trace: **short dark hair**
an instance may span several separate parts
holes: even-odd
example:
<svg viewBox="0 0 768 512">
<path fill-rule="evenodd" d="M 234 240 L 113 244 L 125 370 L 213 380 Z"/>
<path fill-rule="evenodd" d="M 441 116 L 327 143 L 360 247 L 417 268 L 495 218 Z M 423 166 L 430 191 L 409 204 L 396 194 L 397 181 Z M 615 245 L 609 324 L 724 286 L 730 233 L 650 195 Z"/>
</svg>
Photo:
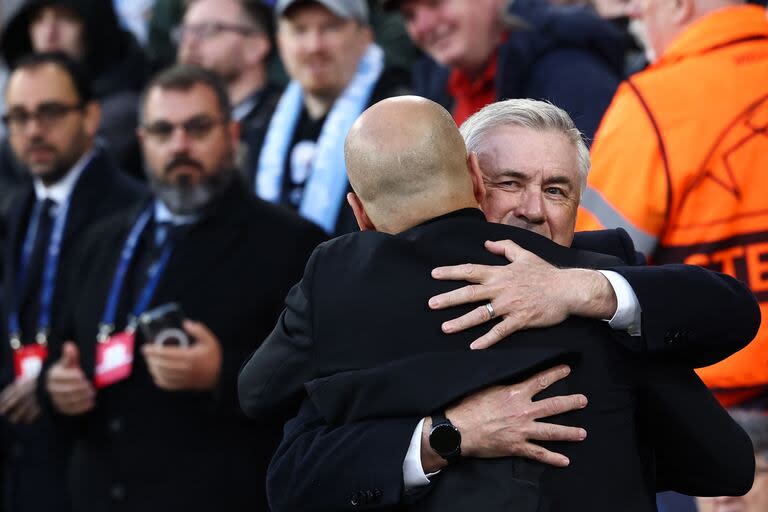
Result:
<svg viewBox="0 0 768 512">
<path fill-rule="evenodd" d="M 254 24 L 270 38 L 272 38 L 274 34 L 274 28 L 273 9 L 264 3 L 264 0 L 238 0 L 243 10 Z"/>
<path fill-rule="evenodd" d="M 84 105 L 94 100 L 94 96 L 91 86 L 90 78 L 85 68 L 82 64 L 63 53 L 59 52 L 46 52 L 29 54 L 18 61 L 12 73 L 26 69 L 35 69 L 50 64 L 57 66 L 67 74 L 70 78 L 77 94 L 81 104 Z"/>
<path fill-rule="evenodd" d="M 153 77 L 145 88 L 141 96 L 139 116 L 143 120 L 145 106 L 148 94 L 153 89 L 158 88 L 168 90 L 176 90 L 187 91 L 198 85 L 202 85 L 212 90 L 216 97 L 223 119 L 228 122 L 231 118 L 231 104 L 227 90 L 222 80 L 214 73 L 197 66 L 180 64 L 163 70 Z"/>
</svg>

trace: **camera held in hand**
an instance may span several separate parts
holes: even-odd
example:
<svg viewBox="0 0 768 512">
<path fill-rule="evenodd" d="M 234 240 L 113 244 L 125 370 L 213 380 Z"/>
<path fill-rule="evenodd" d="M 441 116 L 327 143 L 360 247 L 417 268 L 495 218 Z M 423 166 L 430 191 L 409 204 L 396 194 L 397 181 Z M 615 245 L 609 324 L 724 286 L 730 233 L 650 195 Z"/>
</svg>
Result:
<svg viewBox="0 0 768 512">
<path fill-rule="evenodd" d="M 168 303 L 147 311 L 139 316 L 138 322 L 146 340 L 157 345 L 188 347 L 194 344 L 194 339 L 189 336 L 183 329 L 182 324 L 185 316 L 178 303 Z"/>
</svg>

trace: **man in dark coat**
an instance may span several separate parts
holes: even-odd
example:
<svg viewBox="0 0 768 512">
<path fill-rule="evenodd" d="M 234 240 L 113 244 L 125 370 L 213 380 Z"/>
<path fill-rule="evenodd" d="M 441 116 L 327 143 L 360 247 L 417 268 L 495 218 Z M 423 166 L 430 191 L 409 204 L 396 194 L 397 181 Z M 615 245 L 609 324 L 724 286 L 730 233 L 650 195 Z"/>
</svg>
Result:
<svg viewBox="0 0 768 512">
<path fill-rule="evenodd" d="M 24 0 L 15 12 L 7 15 L 0 39 L 0 52 L 10 68 L 23 56 L 32 52 L 61 51 L 83 63 L 91 77 L 94 95 L 101 102 L 103 114 L 98 134 L 107 141 L 107 146 L 124 171 L 136 176 L 142 176 L 139 147 L 135 134 L 138 98 L 149 71 L 145 55 L 131 33 L 120 26 L 111 1 L 95 0 Z"/>
<path fill-rule="evenodd" d="M 263 483 L 267 464 L 278 439 L 284 416 L 278 412 L 256 428 L 242 415 L 237 404 L 235 384 L 238 368 L 268 332 L 279 313 L 286 290 L 296 281 L 312 248 L 325 237 L 318 228 L 287 211 L 253 198 L 236 178 L 235 159 L 239 126 L 231 120 L 227 91 L 215 75 L 197 68 L 178 67 L 159 74 L 148 86 L 142 112 L 141 137 L 153 199 L 131 213 L 113 218 L 94 229 L 83 244 L 79 268 L 69 275 L 80 283 L 71 305 L 73 328 L 61 356 L 46 373 L 46 389 L 58 419 L 77 428 L 71 477 L 73 503 L 78 511 L 187 510 L 267 510 Z M 193 340 L 192 346 L 168 346 L 137 329 L 133 321 L 146 311 L 174 301 L 191 320 L 180 326 Z"/>
<path fill-rule="evenodd" d="M 427 55 L 413 68 L 414 92 L 437 102 L 451 112 L 459 125 L 482 106 L 497 100 L 516 98 L 530 98 L 550 101 L 567 111 L 588 139 L 593 137 L 603 113 L 607 108 L 623 75 L 625 40 L 621 30 L 586 8 L 566 8 L 551 6 L 541 0 L 479 0 L 471 2 L 460 0 L 445 0 L 438 2 L 423 0 L 383 0 L 384 6 L 398 8 L 403 15 L 409 35 Z"/>
<path fill-rule="evenodd" d="M 65 315 L 66 298 L 72 291 L 63 275 L 77 265 L 76 249 L 88 227 L 140 199 L 144 190 L 138 183 L 119 172 L 103 149 L 94 143 L 100 116 L 99 105 L 93 98 L 86 75 L 75 62 L 60 54 L 37 54 L 20 61 L 10 77 L 6 93 L 7 109 L 4 119 L 8 128 L 10 144 L 17 158 L 28 169 L 32 179 L 21 189 L 10 207 L 3 281 L 1 372 L 0 410 L 6 430 L 4 442 L 8 455 L 4 484 L 7 511 L 69 510 L 64 477 L 69 445 L 56 435 L 47 415 L 41 415 L 35 389 L 41 361 L 31 357 L 23 360 L 23 354 L 34 356 L 34 350 L 46 350 L 53 356 L 59 352 Z"/>
<path fill-rule="evenodd" d="M 472 212 L 458 211 L 424 222 L 448 209 L 473 202 L 457 203 L 458 191 L 444 190 L 442 164 L 460 168 L 463 158 L 446 161 L 436 157 L 413 158 L 415 141 L 430 141 L 425 145 L 436 155 L 451 154 L 445 143 L 431 131 L 443 119 L 426 121 L 409 115 L 400 134 L 381 137 L 389 122 L 384 109 L 374 108 L 365 120 L 376 128 L 367 127 L 363 143 L 348 143 L 348 154 L 377 154 L 377 159 L 348 159 L 351 179 L 366 208 L 355 208 L 361 227 L 394 234 L 390 236 L 364 233 L 357 238 L 351 235 L 321 247 L 311 259 L 301 285 L 294 288 L 288 300 L 288 308 L 272 335 L 244 368 L 240 380 L 241 403 L 248 414 L 264 414 L 270 405 L 301 391 L 303 382 L 336 372 L 374 366 L 376 370 L 354 372 L 306 384 L 314 406 L 323 416 L 323 421 L 308 424 L 302 436 L 292 427 L 287 433 L 293 446 L 277 453 L 275 461 L 281 471 L 270 478 L 270 502 L 277 511 L 300 506 L 308 510 L 336 510 L 358 506 L 391 505 L 400 501 L 400 486 L 395 480 L 403 476 L 403 439 L 410 438 L 405 421 L 391 428 L 391 437 L 379 425 L 380 416 L 420 410 L 429 413 L 471 392 L 497 382 L 499 377 L 515 382 L 524 374 L 512 375 L 523 365 L 537 360 L 524 350 L 510 359 L 502 352 L 481 354 L 462 350 L 478 331 L 437 339 L 440 322 L 448 319 L 443 311 L 429 322 L 423 312 L 428 296 L 445 286 L 429 279 L 429 268 L 468 260 L 490 262 L 490 255 L 481 251 L 483 240 L 513 236 L 518 243 L 562 266 L 564 262 L 554 257 L 558 246 L 535 243 L 537 236 L 506 230 L 499 225 L 478 223 Z M 660 450 L 659 460 L 680 449 L 669 440 L 684 438 L 681 421 L 666 393 L 682 382 L 679 391 L 668 395 L 677 399 L 694 397 L 687 414 L 708 416 L 714 429 L 722 429 L 723 441 L 743 453 L 744 438 L 690 372 L 665 375 L 667 368 L 657 369 L 649 381 L 664 383 L 655 387 L 653 414 L 660 415 L 646 426 L 643 414 L 643 379 L 634 373 L 637 369 L 621 346 L 641 348 L 637 341 L 621 340 L 625 335 L 603 344 L 591 345 L 590 334 L 569 332 L 576 322 L 591 322 L 572 318 L 557 328 L 528 331 L 505 342 L 503 350 L 511 356 L 521 346 L 534 350 L 558 347 L 576 350 L 582 355 L 564 390 L 586 392 L 590 399 L 589 408 L 552 420 L 560 424 L 586 426 L 590 432 L 587 441 L 563 449 L 575 464 L 567 470 L 551 470 L 533 475 L 529 470 L 543 471 L 541 466 L 520 461 L 518 477 L 542 490 L 532 493 L 524 490 L 525 482 L 520 489 L 510 479 L 513 473 L 497 472 L 497 479 L 506 480 L 510 490 L 520 491 L 517 507 L 527 510 L 525 503 L 550 503 L 556 511 L 572 505 L 574 510 L 596 510 L 619 503 L 633 510 L 652 510 L 654 475 L 647 443 L 650 438 Z M 511 496 L 482 480 L 479 472 L 473 480 L 462 468 L 482 468 L 471 460 L 437 478 L 436 492 L 417 508 L 464 510 L 473 503 L 486 509 L 504 510 L 516 503 Z M 470 457 L 496 457 L 527 453 L 497 453 L 506 427 L 505 421 L 481 421 L 495 417 L 479 414 L 481 422 L 471 423 L 472 415 L 458 413 L 459 404 L 448 409 L 448 415 L 462 432 L 461 452 Z M 578 203 L 578 178 L 564 179 L 568 171 L 554 159 L 558 179 L 534 184 L 548 196 L 543 202 L 557 201 L 565 215 L 571 209 L 569 238 L 567 224 L 559 223 L 553 214 L 547 223 L 528 217 L 534 231 L 551 228 L 550 238 L 570 244 L 575 206 L 568 208 L 568 202 Z M 570 405 L 572 397 L 544 401 L 540 404 L 518 402 L 515 392 L 506 400 L 503 393 L 496 402 L 497 414 L 526 418 L 533 409 L 542 417 L 584 406 Z M 554 293 L 582 299 L 591 292 L 590 276 L 599 277 L 597 272 L 574 269 L 558 272 L 553 267 L 547 272 L 567 275 L 570 286 L 585 290 L 580 294 L 559 288 L 539 293 L 545 295 Z M 758 321 L 754 301 L 739 283 L 731 282 L 720 296 L 729 297 L 727 289 L 743 291 L 749 316 L 734 312 L 734 319 L 743 323 L 742 344 L 753 334 Z M 735 480 L 717 482 L 734 490 L 743 490 L 751 470 L 743 457 L 733 460 Z M 569 428 L 545 424 L 531 439 L 584 439 L 571 436 Z M 324 421 L 333 426 L 350 421 L 360 421 L 361 430 L 345 430 L 346 435 L 328 436 Z M 507 168 L 519 183 L 521 194 L 529 193 L 524 176 L 533 169 L 517 164 Z M 599 476 L 610 491 L 605 495 L 586 495 L 578 485 L 589 485 Z M 587 303 L 567 312 L 584 317 L 605 315 L 594 310 L 595 305 Z M 692 444 L 711 454 L 732 456 L 731 452 L 708 449 L 700 433 Z M 327 280 L 332 275 L 345 294 L 327 296 Z M 611 448 L 630 423 L 640 429 Z M 576 168 L 576 150 L 571 146 L 564 154 L 570 159 L 568 168 Z M 328 452 L 314 451 L 314 439 L 324 438 Z M 429 119 L 414 101 L 402 107 Z M 328 478 L 337 480 L 331 489 L 315 467 L 322 466 Z M 347 265 L 346 258 L 355 263 L 342 274 L 334 271 L 334 265 Z M 292 475 L 281 468 L 293 466 L 298 470 L 295 480 L 279 479 Z M 678 485 L 702 485 L 702 479 L 677 480 Z M 516 255 L 521 262 L 534 256 L 518 247 Z M 408 157 L 395 163 L 386 158 L 390 153 Z M 380 171 L 360 171 L 381 160 Z M 476 195 L 483 186 L 479 176 L 473 179 Z M 431 123 L 421 132 L 412 126 L 422 122 Z M 693 463 L 689 455 L 672 465 Z M 654 314 L 644 328 L 649 329 L 660 315 Z M 403 169 L 421 169 L 416 178 Z M 418 225 L 401 233 L 397 223 L 407 226 Z M 537 392 L 542 390 L 537 379 L 530 387 Z M 595 260 L 582 262 L 588 266 L 601 265 Z M 564 137 L 560 142 L 567 149 L 571 143 Z M 546 451 L 523 442 L 525 448 Z M 553 325 L 561 321 L 549 319 L 545 325 Z M 455 355 L 437 354 L 458 349 Z M 351 332 L 357 344 L 349 345 Z M 396 371 L 392 380 L 391 368 L 407 371 Z M 313 457 L 320 454 L 326 464 Z M 364 442 L 377 439 L 375 446 Z M 407 325 L 405 332 L 393 332 Z M 475 155 L 469 158 L 477 167 Z M 475 412 L 484 408 L 475 404 Z M 437 174 L 435 179 L 422 177 Z M 279 359 L 280 367 L 272 366 Z"/>
</svg>

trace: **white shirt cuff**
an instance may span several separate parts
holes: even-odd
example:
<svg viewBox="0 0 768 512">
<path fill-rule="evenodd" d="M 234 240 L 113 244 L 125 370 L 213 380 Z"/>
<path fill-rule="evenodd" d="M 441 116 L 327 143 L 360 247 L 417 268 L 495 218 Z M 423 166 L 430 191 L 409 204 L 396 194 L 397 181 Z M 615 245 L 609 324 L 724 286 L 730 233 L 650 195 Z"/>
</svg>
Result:
<svg viewBox="0 0 768 512">
<path fill-rule="evenodd" d="M 641 309 L 638 298 L 628 281 L 618 273 L 610 271 L 597 270 L 607 278 L 613 289 L 617 299 L 617 308 L 615 314 L 608 322 L 612 329 L 617 330 L 625 330 L 632 336 L 641 336 Z"/>
<path fill-rule="evenodd" d="M 403 465 L 403 471 L 404 487 L 405 493 L 413 492 L 419 488 L 430 484 L 430 478 L 440 472 L 425 474 L 423 468 L 421 461 L 421 443 L 424 418 L 417 425 L 412 436 L 411 440 Z"/>
</svg>

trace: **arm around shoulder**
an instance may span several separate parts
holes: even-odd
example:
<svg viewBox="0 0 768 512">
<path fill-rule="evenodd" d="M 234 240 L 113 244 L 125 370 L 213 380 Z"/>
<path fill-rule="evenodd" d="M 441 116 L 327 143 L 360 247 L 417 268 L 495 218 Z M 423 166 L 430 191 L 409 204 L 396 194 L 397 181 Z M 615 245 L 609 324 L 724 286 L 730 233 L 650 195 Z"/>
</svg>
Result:
<svg viewBox="0 0 768 512">
<path fill-rule="evenodd" d="M 237 387 L 240 405 L 244 413 L 257 420 L 274 408 L 283 405 L 289 401 L 298 401 L 304 393 L 304 383 L 313 378 L 313 369 L 311 357 L 313 345 L 313 315 L 311 307 L 311 286 L 314 266 L 318 258 L 318 248 L 309 259 L 303 279 L 291 289 L 286 299 L 286 307 L 280 316 L 275 327 L 271 333 L 240 370 Z"/>
</svg>

